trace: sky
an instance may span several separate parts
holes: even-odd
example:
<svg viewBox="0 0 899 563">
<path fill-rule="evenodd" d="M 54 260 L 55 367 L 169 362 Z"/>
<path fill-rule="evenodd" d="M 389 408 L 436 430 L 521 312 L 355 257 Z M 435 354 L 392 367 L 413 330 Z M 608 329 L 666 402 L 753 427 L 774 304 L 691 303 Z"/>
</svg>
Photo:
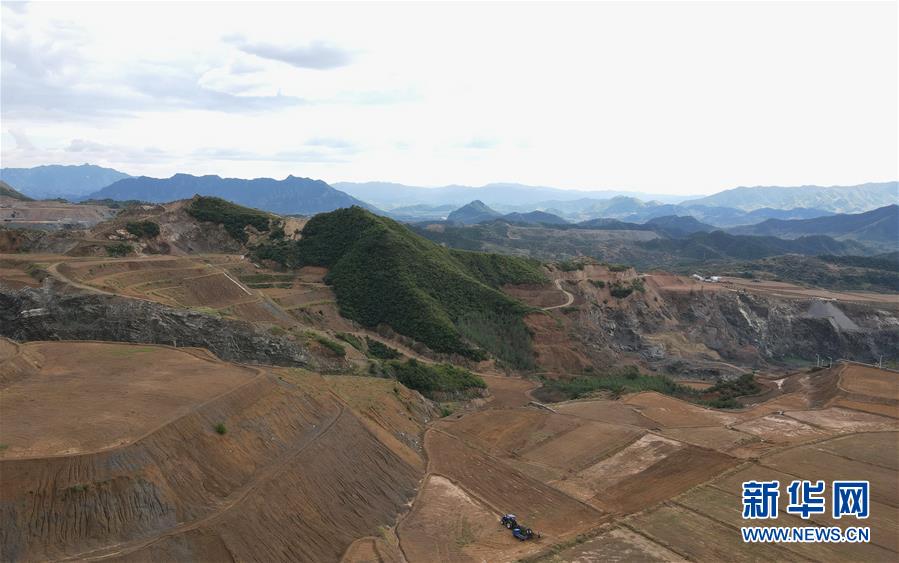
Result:
<svg viewBox="0 0 899 563">
<path fill-rule="evenodd" d="M 666 194 L 702 194 L 742 185 L 846 185 L 899 178 L 897 2 L 796 2 L 456 3 L 452 4 L 396 3 L 1 3 L 2 67 L 0 74 L 0 158 L 4 167 L 92 163 L 139 175 L 166 177 L 178 172 L 249 178 L 295 175 L 337 181 L 392 181 L 415 185 L 518 183 L 576 189 L 623 189 Z"/>
</svg>

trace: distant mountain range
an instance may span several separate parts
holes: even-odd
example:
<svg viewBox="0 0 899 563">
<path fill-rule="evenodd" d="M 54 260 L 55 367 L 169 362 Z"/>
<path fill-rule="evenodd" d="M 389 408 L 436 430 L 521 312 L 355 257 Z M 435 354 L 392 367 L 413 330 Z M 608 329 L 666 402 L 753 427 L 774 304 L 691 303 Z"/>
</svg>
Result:
<svg viewBox="0 0 899 563">
<path fill-rule="evenodd" d="M 98 191 L 89 194 L 88 199 L 138 200 L 154 203 L 160 203 L 189 198 L 195 195 L 216 196 L 245 206 L 281 214 L 310 215 L 353 206 L 374 209 L 370 205 L 333 188 L 323 181 L 289 176 L 283 180 L 260 178 L 251 180 L 221 177 L 212 175 L 196 176 L 185 174 L 176 174 L 170 178 L 164 179 L 141 177 L 120 180 Z"/>
<path fill-rule="evenodd" d="M 723 191 L 706 197 L 682 202 L 685 206 L 698 205 L 736 208 L 745 211 L 751 211 L 766 207 L 780 209 L 811 208 L 838 213 L 858 213 L 899 202 L 899 182 L 868 183 L 852 186 L 833 186 L 829 187 L 813 186 L 789 187 L 740 187 Z"/>
<path fill-rule="evenodd" d="M 69 199 L 75 199 L 100 189 L 122 179 L 131 177 L 129 175 L 110 168 L 105 168 L 93 165 L 85 164 L 81 165 L 49 165 L 30 168 L 0 168 L 0 178 L 25 195 L 37 199 L 44 199 L 61 197 Z"/>
<path fill-rule="evenodd" d="M 729 230 L 732 234 L 772 236 L 788 239 L 811 235 L 825 235 L 838 240 L 854 240 L 875 248 L 891 251 L 899 247 L 899 205 L 894 204 L 863 213 L 855 214 L 842 214 L 803 220 L 786 220 L 772 219 L 753 225 L 734 228 Z"/>
<path fill-rule="evenodd" d="M 355 204 L 372 209 L 376 207 L 392 218 L 408 222 L 445 219 L 453 210 L 477 200 L 500 215 L 518 213 L 517 222 L 545 222 L 530 214 L 539 211 L 572 223 L 599 218 L 608 218 L 634 223 L 643 223 L 659 217 L 690 216 L 702 223 L 725 229 L 776 219 L 782 220 L 811 219 L 841 213 L 857 213 L 899 203 L 899 182 L 868 183 L 855 186 L 741 187 L 698 198 L 617 190 L 571 190 L 511 183 L 495 183 L 477 187 L 457 185 L 429 188 L 382 182 L 340 182 L 330 186 L 324 182 L 289 177 L 280 184 L 270 179 L 245 180 L 178 174 L 167 180 L 139 179 L 138 184 L 111 185 L 132 177 L 116 170 L 86 164 L 79 166 L 52 165 L 29 168 L 0 168 L 0 178 L 33 199 L 62 197 L 74 200 L 112 196 L 161 201 L 168 197 L 189 197 L 195 194 L 189 186 L 201 186 L 213 195 L 279 213 L 315 213 Z M 260 193 L 241 194 L 243 187 Z M 296 193 L 296 187 L 305 190 L 301 196 Z"/>
<path fill-rule="evenodd" d="M 439 187 L 421 187 L 385 182 L 337 182 L 332 184 L 335 188 L 386 210 L 413 205 L 427 205 L 438 206 L 450 204 L 460 206 L 475 200 L 479 200 L 490 206 L 505 212 L 518 211 L 531 211 L 542 207 L 542 202 L 553 201 L 569 201 L 583 199 L 608 199 L 618 196 L 629 196 L 669 203 L 679 202 L 690 197 L 665 194 L 653 194 L 628 190 L 570 190 L 541 186 L 534 186 L 512 183 L 493 183 L 478 187 L 455 185 Z"/>
<path fill-rule="evenodd" d="M 515 224 L 526 224 L 567 225 L 570 223 L 562 218 L 552 214 L 540 211 L 534 211 L 526 213 L 515 212 L 503 215 L 478 200 L 476 200 L 450 213 L 446 220 L 451 223 L 471 225 L 499 220 Z"/>
</svg>

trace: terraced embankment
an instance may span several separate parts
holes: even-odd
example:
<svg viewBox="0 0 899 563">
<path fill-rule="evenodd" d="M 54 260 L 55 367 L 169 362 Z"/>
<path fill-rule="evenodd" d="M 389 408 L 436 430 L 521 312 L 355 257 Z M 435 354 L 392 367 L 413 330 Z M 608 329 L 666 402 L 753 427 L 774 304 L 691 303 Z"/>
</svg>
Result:
<svg viewBox="0 0 899 563">
<path fill-rule="evenodd" d="M 374 535 L 381 526 L 390 526 L 413 495 L 421 473 L 395 443 L 386 445 L 333 391 L 322 377 L 225 364 L 202 352 L 157 347 L 67 342 L 2 346 L 1 367 L 30 354 L 29 369 L 3 385 L 0 401 L 0 454 L 3 561 L 86 559 L 227 561 L 232 560 L 336 561 L 357 538 Z M 94 362 L 81 366 L 85 345 Z M 41 401 L 28 401 L 29 392 L 41 391 Z"/>
</svg>

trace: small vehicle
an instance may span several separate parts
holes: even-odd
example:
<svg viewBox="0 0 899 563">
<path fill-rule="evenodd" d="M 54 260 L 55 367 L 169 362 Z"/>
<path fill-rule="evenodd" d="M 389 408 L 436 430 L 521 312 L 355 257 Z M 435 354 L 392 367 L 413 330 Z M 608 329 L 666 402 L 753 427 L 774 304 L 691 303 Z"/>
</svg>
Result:
<svg viewBox="0 0 899 563">
<path fill-rule="evenodd" d="M 535 534 L 532 529 L 528 528 L 515 527 L 512 531 L 513 536 L 521 541 L 525 541 L 530 540 L 534 538 Z"/>
<path fill-rule="evenodd" d="M 516 516 L 513 514 L 506 514 L 501 517 L 501 524 L 508 529 L 512 530 L 514 528 L 518 527 Z"/>
</svg>

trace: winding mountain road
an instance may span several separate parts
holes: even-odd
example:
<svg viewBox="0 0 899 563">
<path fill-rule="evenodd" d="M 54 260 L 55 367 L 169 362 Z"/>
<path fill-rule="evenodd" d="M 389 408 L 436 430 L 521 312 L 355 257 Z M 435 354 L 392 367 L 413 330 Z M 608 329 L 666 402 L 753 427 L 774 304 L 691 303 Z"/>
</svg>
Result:
<svg viewBox="0 0 899 563">
<path fill-rule="evenodd" d="M 574 295 L 566 290 L 562 288 L 560 279 L 555 279 L 555 285 L 559 290 L 565 294 L 567 298 L 566 302 L 559 305 L 552 306 L 548 307 L 543 307 L 543 310 L 550 310 L 565 307 L 571 305 L 574 301 Z"/>
</svg>

